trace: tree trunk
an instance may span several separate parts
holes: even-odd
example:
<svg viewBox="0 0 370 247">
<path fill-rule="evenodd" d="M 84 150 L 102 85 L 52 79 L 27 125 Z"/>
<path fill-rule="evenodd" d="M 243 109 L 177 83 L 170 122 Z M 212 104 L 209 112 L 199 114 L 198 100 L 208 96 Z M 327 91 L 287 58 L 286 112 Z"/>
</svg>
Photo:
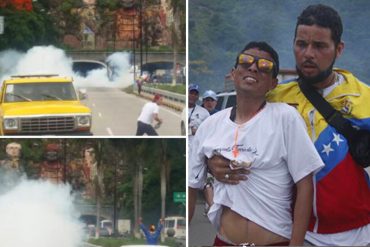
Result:
<svg viewBox="0 0 370 247">
<path fill-rule="evenodd" d="M 135 174 L 134 194 L 134 203 L 135 221 L 136 219 L 135 226 L 135 236 L 138 237 L 140 236 L 139 229 L 139 227 L 137 223 L 137 219 L 139 219 L 142 215 L 142 201 L 143 181 L 143 163 L 140 159 L 137 163 L 137 168 Z"/>
<path fill-rule="evenodd" d="M 138 210 L 140 217 L 142 214 L 142 200 L 143 182 L 143 163 L 141 159 L 139 162 L 138 185 Z"/>
<path fill-rule="evenodd" d="M 134 210 L 135 223 L 134 232 L 134 236 L 137 237 L 139 233 L 137 221 L 139 218 L 140 217 L 138 207 L 138 187 L 139 182 L 138 177 L 138 168 L 135 169 L 134 180 L 133 192 Z"/>
<path fill-rule="evenodd" d="M 100 196 L 96 195 L 96 228 L 95 237 L 96 239 L 100 237 L 100 222 L 101 206 L 101 200 Z"/>
<path fill-rule="evenodd" d="M 173 50 L 173 73 L 172 82 L 172 86 L 175 86 L 177 83 L 177 42 L 177 35 L 176 26 L 174 22 L 171 26 L 171 31 Z M 175 21 L 175 17 L 174 15 L 174 19 Z"/>
<path fill-rule="evenodd" d="M 102 159 L 102 143 L 98 139 L 94 148 L 96 151 L 96 157 L 95 155 L 96 163 L 96 175 L 94 179 L 94 185 L 96 201 L 96 217 L 97 215 L 96 222 L 96 233 L 95 238 L 99 238 L 100 234 L 100 224 L 101 206 L 101 202 L 103 195 L 104 191 L 103 184 L 103 180 L 102 163 L 101 165 Z"/>
<path fill-rule="evenodd" d="M 161 154 L 161 158 L 160 162 L 161 166 L 160 178 L 161 184 L 161 218 L 165 218 L 166 214 L 166 191 L 167 185 L 166 187 L 167 178 L 166 174 L 167 174 L 167 149 L 167 144 L 165 140 L 161 140 L 161 151 L 160 149 Z"/>
<path fill-rule="evenodd" d="M 166 216 L 166 203 L 167 183 L 167 176 L 169 168 L 168 166 L 167 153 L 167 143 L 165 140 L 161 140 L 161 151 L 160 149 L 161 155 L 160 161 L 161 167 L 160 177 L 161 185 L 161 217 L 163 220 Z M 162 232 L 161 236 L 161 240 L 163 243 L 165 237 L 167 233 L 166 232 Z"/>
</svg>

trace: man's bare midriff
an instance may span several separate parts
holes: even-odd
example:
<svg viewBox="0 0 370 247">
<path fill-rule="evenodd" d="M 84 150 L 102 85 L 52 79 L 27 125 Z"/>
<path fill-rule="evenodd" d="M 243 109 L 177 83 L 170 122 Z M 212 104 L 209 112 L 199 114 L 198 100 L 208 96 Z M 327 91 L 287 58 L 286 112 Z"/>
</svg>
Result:
<svg viewBox="0 0 370 247">
<path fill-rule="evenodd" d="M 221 215 L 220 234 L 230 241 L 236 244 L 247 243 L 253 243 L 257 245 L 267 245 L 282 242 L 289 241 L 289 240 L 268 230 L 245 218 L 233 211 L 229 208 L 224 206 L 223 211 Z M 268 221 L 268 219 L 265 220 Z"/>
</svg>

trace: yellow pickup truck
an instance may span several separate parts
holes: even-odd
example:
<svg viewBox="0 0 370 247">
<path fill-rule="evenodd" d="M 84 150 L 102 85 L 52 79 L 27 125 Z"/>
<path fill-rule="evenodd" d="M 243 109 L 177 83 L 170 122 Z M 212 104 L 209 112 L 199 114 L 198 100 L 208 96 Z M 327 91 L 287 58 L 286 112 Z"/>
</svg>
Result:
<svg viewBox="0 0 370 247">
<path fill-rule="evenodd" d="M 73 84 L 73 79 L 70 77 L 63 77 L 56 75 L 22 75 L 18 76 L 12 76 L 4 81 L 1 87 L 0 110 L 0 135 L 91 135 L 91 125 L 92 121 L 91 110 L 82 104 L 79 99 Z"/>
</svg>

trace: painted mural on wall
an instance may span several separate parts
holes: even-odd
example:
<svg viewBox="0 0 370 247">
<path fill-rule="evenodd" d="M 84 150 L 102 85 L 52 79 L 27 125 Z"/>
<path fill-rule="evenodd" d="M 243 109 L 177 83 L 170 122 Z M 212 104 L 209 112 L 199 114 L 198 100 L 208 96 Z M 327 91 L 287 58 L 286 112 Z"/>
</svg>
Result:
<svg viewBox="0 0 370 247">
<path fill-rule="evenodd" d="M 116 34 L 115 32 L 116 38 L 116 46 L 120 47 L 129 46 L 131 42 L 131 48 L 132 46 L 132 42 L 135 40 L 139 40 L 140 36 L 140 24 L 139 11 L 135 8 L 129 8 L 127 9 L 121 9 L 117 11 L 116 10 L 115 16 L 116 14 Z"/>
<path fill-rule="evenodd" d="M 21 146 L 19 143 L 13 142 L 6 145 L 6 158 L 0 161 L 0 166 L 3 170 L 4 171 L 11 171 L 16 173 L 20 173 L 24 172 L 24 168 L 23 167 L 20 163 Z"/>
<path fill-rule="evenodd" d="M 42 147 L 44 150 L 42 161 L 36 163 L 29 161 L 26 165 L 24 160 L 21 159 L 21 152 L 22 148 L 20 144 L 15 142 L 12 142 L 6 145 L 6 157 L 0 161 L 0 192 L 17 184 L 22 177 L 26 177 L 25 167 L 27 167 L 28 179 L 45 180 L 56 184 L 65 182 L 70 184 L 76 195 L 80 195 L 81 199 L 88 200 L 94 200 L 97 194 L 102 195 L 104 190 L 103 180 L 103 176 L 99 173 L 94 148 L 90 147 L 86 147 L 81 153 L 83 157 L 69 161 L 66 165 L 66 160 L 62 149 L 62 145 L 58 143 L 49 143 Z"/>
<path fill-rule="evenodd" d="M 134 46 L 139 47 L 140 33 L 142 27 L 143 42 L 149 46 L 156 46 L 169 45 L 171 40 L 168 29 L 168 20 L 167 13 L 170 11 L 160 2 L 157 4 L 146 6 L 142 9 L 142 22 L 140 18 L 140 10 L 133 0 L 121 1 L 122 7 L 114 11 L 106 10 L 98 12 L 93 1 L 84 1 L 85 5 L 82 8 L 73 10 L 73 13 L 77 13 L 80 18 L 80 27 L 79 34 L 72 35 L 68 33 L 64 38 L 64 43 L 74 48 L 93 49 L 105 49 L 110 48 L 123 49 L 127 48 L 130 49 Z"/>
<path fill-rule="evenodd" d="M 103 178 L 98 172 L 97 162 L 95 156 L 95 152 L 92 147 L 88 147 L 83 150 L 83 155 L 82 159 L 71 160 L 65 165 L 65 160 L 62 155 L 62 151 L 59 144 L 47 144 L 45 154 L 45 159 L 40 166 L 40 178 L 56 183 L 68 182 L 71 186 L 75 193 L 80 194 L 82 198 L 87 200 L 95 198 L 97 186 L 99 186 L 100 194 L 103 189 Z"/>
<path fill-rule="evenodd" d="M 84 199 L 90 199 L 95 198 L 96 194 L 98 193 L 102 193 L 104 190 L 103 179 L 102 175 L 98 170 L 96 157 L 94 148 L 90 147 L 89 147 L 84 150 L 84 155 L 82 167 L 81 172 L 81 178 L 83 186 L 84 186 L 82 190 L 82 194 L 81 194 Z M 98 190 L 100 191 L 95 191 Z"/>
<path fill-rule="evenodd" d="M 21 150 L 22 148 L 20 144 L 15 142 L 13 142 L 6 145 L 6 157 L 2 160 L 0 160 L 0 192 L 5 191 L 18 183 L 24 174 L 24 167 L 22 162 L 20 158 L 21 156 Z"/>
<path fill-rule="evenodd" d="M 60 183 L 64 182 L 65 177 L 64 176 L 64 171 L 67 167 L 64 166 L 62 159 L 62 152 L 61 148 L 59 144 L 47 144 L 45 149 L 44 160 L 40 165 L 40 175 L 39 173 L 40 178 L 46 180 L 50 181 L 54 183 Z"/>
</svg>

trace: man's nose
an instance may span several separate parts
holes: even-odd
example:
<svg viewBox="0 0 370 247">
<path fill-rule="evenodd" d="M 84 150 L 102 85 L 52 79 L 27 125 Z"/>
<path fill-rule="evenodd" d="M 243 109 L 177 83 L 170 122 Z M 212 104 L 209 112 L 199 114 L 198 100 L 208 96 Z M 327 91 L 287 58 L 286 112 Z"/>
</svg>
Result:
<svg viewBox="0 0 370 247">
<path fill-rule="evenodd" d="M 304 55 L 305 58 L 308 59 L 312 59 L 314 56 L 315 52 L 313 47 L 312 44 L 309 44 L 305 50 Z"/>
<path fill-rule="evenodd" d="M 250 71 L 257 72 L 258 71 L 257 62 L 258 61 L 254 61 L 250 67 L 247 69 Z"/>
</svg>

